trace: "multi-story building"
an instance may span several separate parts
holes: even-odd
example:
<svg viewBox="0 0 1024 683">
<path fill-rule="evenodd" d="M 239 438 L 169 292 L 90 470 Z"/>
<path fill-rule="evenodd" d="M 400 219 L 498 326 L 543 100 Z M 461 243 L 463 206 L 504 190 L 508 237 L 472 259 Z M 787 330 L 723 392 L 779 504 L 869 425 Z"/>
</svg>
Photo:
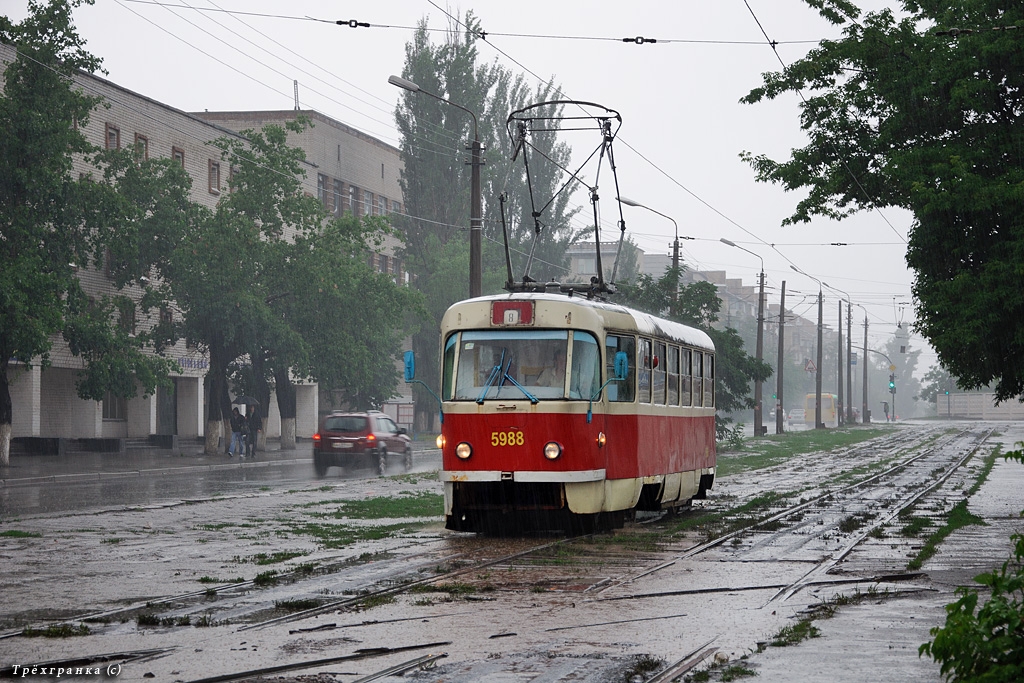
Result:
<svg viewBox="0 0 1024 683">
<path fill-rule="evenodd" d="M 36 363 L 30 369 L 14 363 L 8 371 L 13 406 L 12 437 L 17 440 L 28 438 L 105 440 L 122 448 L 127 440 L 161 435 L 163 444 L 205 436 L 205 378 L 209 360 L 203 352 L 180 342 L 165 353 L 180 366 L 181 373 L 172 375 L 172 387 L 159 388 L 155 396 L 126 400 L 109 394 L 104 401 L 81 400 L 76 394 L 75 375 L 84 366 L 58 335 L 53 341 L 50 366 L 44 370 Z M 75 86 L 90 95 L 102 97 L 107 106 L 99 106 L 79 129 L 91 143 L 101 148 L 137 147 L 143 157 L 164 156 L 179 162 L 193 178 L 191 200 L 212 209 L 228 186 L 229 169 L 222 166 L 220 150 L 210 143 L 225 136 L 245 140 L 237 131 L 267 123 L 280 123 L 298 112 L 249 112 L 239 116 L 186 113 L 91 74 L 80 72 L 74 76 Z M 305 192 L 318 196 L 332 212 L 351 211 L 359 215 L 375 215 L 401 211 L 398 150 L 315 112 L 305 112 L 317 126 L 295 142 L 306 151 L 308 160 Z M 296 437 L 310 437 L 317 429 L 320 398 L 316 384 L 297 385 Z M 115 293 L 112 280 L 102 264 L 97 268 L 80 267 L 79 276 L 86 291 L 95 296 Z M 393 274 L 398 282 L 408 280 L 403 265 L 394 257 L 395 239 L 370 257 L 372 267 Z M 280 434 L 280 415 L 272 398 L 264 433 L 272 437 Z M 0 76 L 15 56 L 13 49 L 0 43 Z M 76 159 L 75 174 L 96 173 L 83 159 Z M 157 322 L 140 316 L 132 321 L 142 329 Z M 174 312 L 166 309 L 154 315 L 171 316 Z M 395 405 L 391 412 L 402 421 Z"/>
<path fill-rule="evenodd" d="M 289 144 L 302 149 L 311 167 L 308 178 L 315 179 L 316 194 L 330 214 L 340 215 L 347 212 L 360 216 L 383 216 L 402 213 L 403 205 L 399 180 L 402 167 L 399 149 L 315 111 L 281 110 L 273 111 L 198 112 L 194 115 L 206 121 L 238 131 L 261 128 L 269 124 L 283 126 L 301 114 L 313 123 L 300 134 L 289 132 Z M 380 272 L 392 275 L 397 283 L 409 284 L 410 278 L 403 262 L 396 254 L 401 242 L 390 235 L 385 239 L 378 252 L 368 254 L 369 265 Z M 401 384 L 398 388 L 400 395 L 381 408 L 399 424 L 411 429 L 413 423 L 412 394 L 409 385 Z M 322 411 L 341 404 L 325 387 L 321 403 Z M 411 341 L 407 339 L 406 348 L 411 348 Z"/>
</svg>

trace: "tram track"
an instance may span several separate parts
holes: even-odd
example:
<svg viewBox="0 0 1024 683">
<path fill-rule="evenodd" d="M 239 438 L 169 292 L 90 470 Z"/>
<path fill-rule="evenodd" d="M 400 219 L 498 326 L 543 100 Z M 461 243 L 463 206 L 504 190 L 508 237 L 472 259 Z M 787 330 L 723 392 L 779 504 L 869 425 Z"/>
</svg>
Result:
<svg viewBox="0 0 1024 683">
<path fill-rule="evenodd" d="M 447 652 L 445 675 L 451 682 L 475 680 L 471 661 L 483 662 L 488 640 L 498 638 L 503 645 L 489 646 L 512 663 L 556 638 L 565 653 L 586 652 L 591 642 L 619 642 L 613 634 L 687 628 L 686 623 L 708 617 L 706 600 L 740 594 L 765 624 L 776 624 L 794 609 L 787 601 L 804 590 L 850 590 L 856 586 L 916 582 L 925 575 L 890 568 L 839 575 L 832 573 L 878 529 L 898 522 L 901 512 L 946 496 L 992 430 L 925 428 L 906 435 L 899 432 L 839 451 L 792 459 L 770 472 L 733 475 L 699 508 L 679 516 L 684 520 L 708 516 L 724 520 L 722 527 L 742 521 L 743 504 L 767 492 L 789 491 L 788 505 L 776 494 L 767 509 L 749 513 L 748 523 L 694 544 L 694 528 L 681 532 L 671 516 L 629 525 L 621 532 L 570 538 L 498 539 L 447 534 L 389 539 L 373 543 L 380 555 L 365 562 L 325 564 L 314 574 L 280 575 L 278 586 L 257 587 L 252 580 L 216 586 L 214 601 L 207 590 L 187 592 L 79 617 L 123 618 L 146 608 L 166 617 L 208 614 L 215 629 L 149 628 L 147 637 L 173 649 L 152 666 L 157 673 L 179 667 L 198 638 L 206 638 L 204 647 L 228 653 L 258 641 L 261 651 L 246 667 L 230 655 L 215 670 L 261 675 L 283 661 L 295 661 L 294 670 L 316 666 L 325 656 L 301 658 L 296 653 L 325 653 L 365 641 L 367 645 L 425 642 L 437 649 L 445 638 L 435 636 L 458 623 L 460 636 Z M 761 566 L 774 565 L 763 581 L 730 581 L 729 566 Z M 724 622 L 712 627 L 726 653 L 736 649 L 735 641 L 755 642 Z M 271 615 L 275 602 L 314 597 L 325 601 L 313 608 Z M 374 677 L 384 678 L 417 661 L 399 662 L 398 649 L 387 653 Z M 715 650 L 709 641 L 661 673 L 688 667 Z M 111 625 L 96 629 L 95 636 L 143 633 L 142 627 Z M 840 534 L 836 529 L 842 518 L 871 514 L 860 528 Z M 388 605 L 368 618 L 361 605 Z M 287 644 L 305 643 L 306 650 L 285 650 Z M 406 640 L 388 642 L 391 633 L 405 635 Z M 350 615 L 339 619 L 322 618 L 331 612 Z M 758 569 L 731 576 L 758 577 Z M 692 639 L 686 651 L 708 638 Z M 655 578 L 671 570 L 672 581 Z M 238 680 L 225 672 L 220 680 Z M 759 638 L 772 627 L 760 627 Z M 774 566 L 788 566 L 786 575 Z"/>
</svg>

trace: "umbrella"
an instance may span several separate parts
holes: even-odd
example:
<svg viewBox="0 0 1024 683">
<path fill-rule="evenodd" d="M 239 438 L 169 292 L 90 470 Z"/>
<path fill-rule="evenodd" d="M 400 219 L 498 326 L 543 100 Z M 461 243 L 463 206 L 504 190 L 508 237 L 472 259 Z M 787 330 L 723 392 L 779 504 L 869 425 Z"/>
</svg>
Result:
<svg viewBox="0 0 1024 683">
<path fill-rule="evenodd" d="M 232 401 L 232 405 L 260 405 L 260 402 L 256 398 L 249 396 L 242 395 L 237 397 Z"/>
</svg>

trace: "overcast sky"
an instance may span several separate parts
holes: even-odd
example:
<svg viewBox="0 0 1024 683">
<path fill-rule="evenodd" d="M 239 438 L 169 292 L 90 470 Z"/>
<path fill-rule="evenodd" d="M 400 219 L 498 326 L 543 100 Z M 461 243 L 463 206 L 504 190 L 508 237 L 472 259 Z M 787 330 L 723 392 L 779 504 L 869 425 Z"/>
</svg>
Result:
<svg viewBox="0 0 1024 683">
<path fill-rule="evenodd" d="M 903 336 L 913 318 L 910 289 L 913 278 L 904 261 L 910 215 L 900 210 L 866 213 L 839 223 L 819 219 L 801 227 L 780 227 L 801 197 L 755 181 L 752 169 L 738 158 L 743 150 L 780 159 L 806 142 L 798 126 L 797 96 L 751 106 L 737 101 L 760 83 L 762 74 L 799 59 L 817 41 L 840 33 L 799 0 L 559 0 L 481 1 L 447 5 L 440 0 L 386 0 L 376 3 L 311 0 L 272 1 L 258 0 L 102 0 L 77 10 L 74 20 L 90 51 L 103 59 L 110 81 L 184 111 L 292 109 L 296 79 L 301 107 L 318 111 L 398 146 L 393 111 L 401 91 L 387 83 L 388 76 L 402 72 L 406 46 L 418 21 L 426 18 L 438 42 L 449 23 L 446 11 L 459 15 L 472 8 L 489 36 L 479 46 L 480 57 L 526 74 L 532 80 L 553 78 L 568 98 L 595 102 L 619 112 L 624 120 L 614 147 L 621 194 L 677 220 L 686 263 L 693 268 L 723 270 L 753 286 L 761 263 L 758 257 L 719 242 L 722 237 L 756 253 L 764 261 L 770 302 L 778 304 L 780 282 L 787 281 L 787 306 L 813 320 L 818 284 L 791 269 L 792 265 L 842 291 L 868 311 L 871 347 L 880 349 L 903 322 Z M 674 224 L 653 212 L 626 207 L 628 232 L 645 252 L 670 254 Z M 922 351 L 919 373 L 936 363 L 934 355 L 920 335 L 911 335 L 911 347 Z M 24 0 L 2 0 L 6 16 L 20 22 L 28 8 Z M 825 322 L 835 328 L 838 294 L 826 288 Z M 855 341 L 862 340 L 864 309 L 854 308 Z M 590 153 L 592 141 L 567 139 L 578 152 Z M 656 44 L 623 43 L 621 38 L 656 38 Z M 370 28 L 335 25 L 337 20 L 367 22 Z M 895 4 L 875 0 L 860 4 L 871 9 Z M 765 35 L 778 43 L 777 54 L 767 44 Z"/>
</svg>

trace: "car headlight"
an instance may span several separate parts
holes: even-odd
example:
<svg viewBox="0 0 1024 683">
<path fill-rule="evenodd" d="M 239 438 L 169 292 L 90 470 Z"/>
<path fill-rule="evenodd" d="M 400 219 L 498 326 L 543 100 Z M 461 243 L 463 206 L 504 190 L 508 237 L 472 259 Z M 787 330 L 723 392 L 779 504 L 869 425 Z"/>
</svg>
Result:
<svg viewBox="0 0 1024 683">
<path fill-rule="evenodd" d="M 552 441 L 545 444 L 543 451 L 545 457 L 549 460 L 556 460 L 562 455 L 562 447 L 559 443 Z"/>
<path fill-rule="evenodd" d="M 457 445 L 455 450 L 456 456 L 460 459 L 465 460 L 469 459 L 472 454 L 472 449 L 471 445 L 466 442 L 462 442 Z"/>
</svg>

